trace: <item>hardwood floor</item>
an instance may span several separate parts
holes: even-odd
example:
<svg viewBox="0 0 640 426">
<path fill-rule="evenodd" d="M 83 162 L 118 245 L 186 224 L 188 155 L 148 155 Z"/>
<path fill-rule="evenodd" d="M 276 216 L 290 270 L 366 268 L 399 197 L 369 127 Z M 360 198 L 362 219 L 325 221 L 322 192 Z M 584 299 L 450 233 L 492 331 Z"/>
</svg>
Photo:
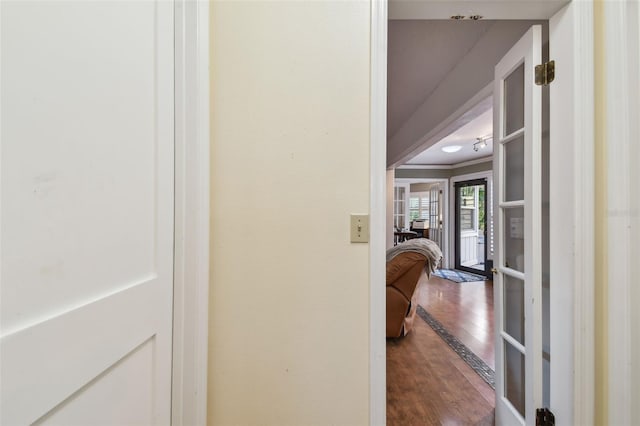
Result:
<svg viewBox="0 0 640 426">
<path fill-rule="evenodd" d="M 412 331 L 405 338 L 387 339 L 387 425 L 492 425 L 494 421 L 495 396 L 493 389 L 456 354 L 421 318 L 417 317 Z M 425 276 L 419 284 L 418 293 L 419 304 L 424 308 L 454 335 L 489 365 L 494 367 L 493 336 L 493 297 L 491 282 L 457 283 L 435 277 L 427 281 Z"/>
<path fill-rule="evenodd" d="M 495 369 L 494 342 L 493 287 L 492 281 L 458 283 L 432 276 L 428 283 L 425 275 L 419 283 L 418 292 L 418 303 L 440 322 L 449 332 L 455 336 L 493 369 Z"/>
</svg>

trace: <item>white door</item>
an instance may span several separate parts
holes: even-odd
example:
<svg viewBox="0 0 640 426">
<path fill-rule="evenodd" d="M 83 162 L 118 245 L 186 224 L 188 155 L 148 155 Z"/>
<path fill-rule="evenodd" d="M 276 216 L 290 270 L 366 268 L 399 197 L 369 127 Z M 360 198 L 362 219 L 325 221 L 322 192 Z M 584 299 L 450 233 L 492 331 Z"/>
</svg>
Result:
<svg viewBox="0 0 640 426">
<path fill-rule="evenodd" d="M 496 425 L 535 424 L 535 410 L 542 405 L 542 379 L 541 268 L 541 127 L 542 111 L 541 88 L 534 84 L 534 65 L 541 63 L 541 26 L 533 26 L 503 58 L 495 69 L 494 104 L 494 179 L 497 197 L 496 233 L 497 237 L 496 273 L 494 278 L 496 341 Z"/>
<path fill-rule="evenodd" d="M 4 1 L 0 2 L 1 57 L 0 324 L 0 423 L 6 425 L 47 424 L 76 425 L 157 425 L 170 423 L 173 241 L 173 5 L 171 1 Z"/>
</svg>

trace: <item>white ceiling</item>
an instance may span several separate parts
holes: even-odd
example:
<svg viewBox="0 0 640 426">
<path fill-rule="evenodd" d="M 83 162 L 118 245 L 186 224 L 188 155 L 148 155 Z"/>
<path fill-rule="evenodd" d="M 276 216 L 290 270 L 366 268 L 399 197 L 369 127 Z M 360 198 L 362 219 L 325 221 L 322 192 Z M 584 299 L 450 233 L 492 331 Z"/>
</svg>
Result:
<svg viewBox="0 0 640 426">
<path fill-rule="evenodd" d="M 459 164 L 468 161 L 488 157 L 492 155 L 493 145 L 492 139 L 487 140 L 487 147 L 480 149 L 476 152 L 473 148 L 473 144 L 478 142 L 477 138 L 482 137 L 492 136 L 492 118 L 493 111 L 490 107 L 489 109 L 477 116 L 469 122 L 448 136 L 444 138 L 407 162 L 406 164 L 415 165 L 450 165 Z M 442 147 L 457 145 L 463 147 L 455 153 L 449 153 L 442 151 Z"/>
</svg>

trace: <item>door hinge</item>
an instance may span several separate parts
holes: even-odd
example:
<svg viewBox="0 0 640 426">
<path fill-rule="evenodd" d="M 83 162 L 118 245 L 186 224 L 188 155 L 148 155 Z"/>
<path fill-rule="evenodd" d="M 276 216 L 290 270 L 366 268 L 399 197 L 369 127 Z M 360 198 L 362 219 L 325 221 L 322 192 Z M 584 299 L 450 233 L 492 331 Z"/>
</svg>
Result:
<svg viewBox="0 0 640 426">
<path fill-rule="evenodd" d="M 554 80 L 555 76 L 555 61 L 551 59 L 551 61 L 535 66 L 535 84 L 541 86 L 545 86 L 549 84 Z"/>
<path fill-rule="evenodd" d="M 555 426 L 555 418 L 552 412 L 547 408 L 536 409 L 536 426 Z"/>
</svg>

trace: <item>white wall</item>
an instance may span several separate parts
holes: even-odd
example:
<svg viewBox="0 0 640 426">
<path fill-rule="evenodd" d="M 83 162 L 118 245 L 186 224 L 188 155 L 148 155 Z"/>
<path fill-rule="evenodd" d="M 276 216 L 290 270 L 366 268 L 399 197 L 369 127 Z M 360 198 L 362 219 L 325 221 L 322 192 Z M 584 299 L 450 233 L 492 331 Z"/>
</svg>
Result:
<svg viewBox="0 0 640 426">
<path fill-rule="evenodd" d="M 631 242 L 630 259 L 640 259 L 640 189 L 637 184 L 640 180 L 640 172 L 638 167 L 630 167 L 629 185 L 630 205 L 629 223 L 632 230 L 630 237 Z M 630 397 L 630 401 L 640 401 L 640 335 L 637 328 L 640 323 L 640 309 L 631 309 L 632 315 L 629 322 L 635 325 L 636 332 L 631 334 L 632 381 L 632 385 Z M 635 16 L 630 19 L 635 20 L 635 25 L 630 27 L 635 31 L 635 40 L 630 43 L 635 47 L 635 54 L 629 67 L 629 74 L 637 76 L 640 71 L 640 31 L 637 27 L 640 23 L 640 5 L 635 3 Z M 630 303 L 634 306 L 640 305 L 640 289 L 637 283 L 631 285 Z M 629 96 L 630 110 L 634 112 L 636 118 L 640 113 L 640 99 L 636 96 Z M 640 148 L 637 142 L 631 144 L 629 152 L 629 163 L 640 158 Z M 631 418 L 636 419 L 640 418 L 640 404 L 633 404 Z M 636 137 L 640 132 L 640 123 L 635 119 L 630 133 Z M 635 84 L 636 94 L 640 95 L 640 85 L 637 79 L 630 78 Z M 634 270 L 630 263 L 628 271 L 632 277 Z"/>
<path fill-rule="evenodd" d="M 213 2 L 211 8 L 212 182 L 209 390 L 209 424 L 314 425 L 340 424 L 367 425 L 369 415 L 369 246 L 349 243 L 349 214 L 369 211 L 369 74 L 370 6 L 368 2 Z"/>
<path fill-rule="evenodd" d="M 605 259 L 607 270 L 606 285 L 607 345 L 608 424 L 636 424 L 640 411 L 637 400 L 640 395 L 640 333 L 638 329 L 638 307 L 640 293 L 638 289 L 637 264 L 640 251 L 640 202 L 638 163 L 640 151 L 638 145 L 640 106 L 640 85 L 638 79 L 640 72 L 640 4 L 636 1 L 604 2 L 602 11 L 604 20 L 603 37 L 604 111 L 598 118 L 604 122 L 602 143 L 603 155 L 604 188 L 605 204 L 603 211 L 603 222 L 597 223 L 606 237 Z"/>
</svg>

